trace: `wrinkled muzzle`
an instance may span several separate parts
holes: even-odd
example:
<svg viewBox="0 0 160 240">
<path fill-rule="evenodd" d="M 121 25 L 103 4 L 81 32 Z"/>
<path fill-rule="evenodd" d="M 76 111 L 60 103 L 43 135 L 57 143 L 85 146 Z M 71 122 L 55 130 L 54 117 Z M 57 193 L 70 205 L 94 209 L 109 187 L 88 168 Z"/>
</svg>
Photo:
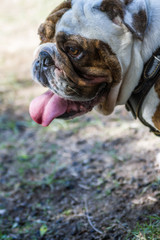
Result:
<svg viewBox="0 0 160 240">
<path fill-rule="evenodd" d="M 48 43 L 47 44 L 43 44 L 36 50 L 35 55 L 35 59 L 32 65 L 32 71 L 33 79 L 38 82 L 44 86 L 49 88 L 50 90 L 40 96 L 36 98 L 31 102 L 29 111 L 31 116 L 34 121 L 44 126 L 48 126 L 54 118 L 60 118 L 69 119 L 86 113 L 92 110 L 94 106 L 98 104 L 100 97 L 104 91 L 105 83 L 98 87 L 84 86 L 83 81 L 77 83 L 76 73 L 74 73 L 69 64 L 68 61 L 64 63 L 60 55 L 57 50 L 56 44 Z"/>
</svg>

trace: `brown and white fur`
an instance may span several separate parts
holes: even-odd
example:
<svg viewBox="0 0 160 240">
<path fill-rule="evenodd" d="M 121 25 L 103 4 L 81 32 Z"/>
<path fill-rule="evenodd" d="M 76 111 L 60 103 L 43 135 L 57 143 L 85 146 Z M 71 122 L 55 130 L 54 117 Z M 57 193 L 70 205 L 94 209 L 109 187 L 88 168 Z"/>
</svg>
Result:
<svg viewBox="0 0 160 240">
<path fill-rule="evenodd" d="M 40 74 L 37 75 L 37 67 L 35 71 L 35 65 L 40 53 L 45 50 L 54 55 L 54 60 L 59 64 L 58 68 L 62 69 L 59 63 L 63 61 L 63 72 L 61 78 L 56 76 L 51 82 L 48 76 L 49 85 L 47 85 L 52 91 L 57 93 L 60 97 L 74 101 L 87 101 L 93 99 L 96 95 L 96 86 L 97 82 L 94 80 L 92 85 L 90 81 L 81 81 L 80 77 L 75 74 L 73 81 L 75 81 L 74 86 L 74 90 L 83 92 L 80 97 L 74 95 L 73 92 L 69 93 L 66 92 L 66 87 L 70 86 L 70 81 L 64 81 L 67 76 L 70 80 L 72 74 L 68 73 L 69 66 L 67 54 L 63 55 L 59 45 L 63 38 L 76 38 L 81 38 L 81 44 L 86 41 L 84 48 L 88 49 L 92 47 L 92 56 L 95 48 L 101 48 L 101 54 L 106 54 L 107 63 L 103 58 L 100 68 L 106 64 L 107 68 L 110 72 L 104 80 L 108 85 L 112 82 L 105 98 L 105 93 L 99 105 L 94 106 L 103 114 L 111 114 L 115 106 L 125 104 L 139 81 L 145 64 L 160 45 L 160 0 L 73 0 L 64 2 L 55 10 L 50 14 L 45 23 L 40 26 L 39 31 L 41 39 L 41 45 L 36 49 L 35 60 L 33 66 L 33 76 L 34 80 L 38 81 L 45 85 L 39 78 Z M 150 125 L 159 130 L 160 130 L 160 79 L 151 89 L 145 99 L 142 108 L 142 116 Z M 87 75 L 83 68 L 82 70 L 80 62 L 70 59 L 75 68 Z M 96 66 L 95 57 L 90 56 L 89 60 L 94 62 L 90 67 Z M 87 59 L 82 65 L 88 61 Z M 67 63 L 65 65 L 65 58 Z M 98 50 L 100 55 L 100 50 Z"/>
</svg>

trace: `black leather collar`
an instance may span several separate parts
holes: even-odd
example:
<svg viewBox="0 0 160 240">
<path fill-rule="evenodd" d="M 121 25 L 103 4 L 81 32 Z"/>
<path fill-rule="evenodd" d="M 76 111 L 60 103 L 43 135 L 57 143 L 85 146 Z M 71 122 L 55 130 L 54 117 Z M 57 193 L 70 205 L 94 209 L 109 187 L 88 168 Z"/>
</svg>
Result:
<svg viewBox="0 0 160 240">
<path fill-rule="evenodd" d="M 142 116 L 142 105 L 144 101 L 145 98 L 152 87 L 156 82 L 157 81 L 159 76 L 160 76 L 160 47 L 152 56 L 146 64 L 145 64 L 143 72 L 139 83 L 132 93 L 132 94 L 126 104 L 126 109 L 129 111 L 131 111 L 135 119 L 137 118 L 145 125 L 150 128 L 150 132 L 151 131 L 158 136 L 160 136 L 160 131 L 159 131 L 150 125 Z"/>
</svg>

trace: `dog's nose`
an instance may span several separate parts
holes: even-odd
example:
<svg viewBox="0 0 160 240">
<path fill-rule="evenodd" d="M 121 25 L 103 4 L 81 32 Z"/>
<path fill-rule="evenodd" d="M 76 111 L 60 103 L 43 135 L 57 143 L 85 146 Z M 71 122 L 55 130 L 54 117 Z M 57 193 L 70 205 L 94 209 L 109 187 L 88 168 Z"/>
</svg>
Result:
<svg viewBox="0 0 160 240">
<path fill-rule="evenodd" d="M 54 65 L 54 62 L 51 56 L 48 52 L 44 51 L 43 51 L 39 53 L 39 65 L 40 63 L 42 67 L 48 67 Z"/>
</svg>

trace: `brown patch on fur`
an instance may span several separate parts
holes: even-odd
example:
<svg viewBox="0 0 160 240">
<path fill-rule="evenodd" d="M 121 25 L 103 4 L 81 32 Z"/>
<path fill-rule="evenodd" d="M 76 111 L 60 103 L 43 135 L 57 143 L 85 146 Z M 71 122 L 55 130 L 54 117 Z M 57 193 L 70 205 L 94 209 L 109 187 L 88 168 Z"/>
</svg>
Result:
<svg viewBox="0 0 160 240">
<path fill-rule="evenodd" d="M 142 35 L 144 35 L 145 30 L 147 25 L 147 16 L 145 11 L 144 10 L 140 10 L 139 13 L 133 15 L 134 22 L 133 26 L 136 31 Z"/>
<path fill-rule="evenodd" d="M 103 1 L 100 7 L 100 10 L 107 13 L 110 19 L 113 20 L 115 17 L 120 16 L 123 20 L 124 15 L 123 10 L 123 4 L 118 0 L 103 0 Z"/>
<path fill-rule="evenodd" d="M 56 37 L 57 47 L 61 57 L 59 59 L 62 65 L 62 67 L 67 76 L 71 80 L 68 85 L 77 91 L 75 92 L 84 97 L 91 98 L 96 94 L 100 86 L 106 84 L 108 91 L 112 85 L 112 87 L 117 84 L 121 81 L 121 69 L 120 65 L 116 56 L 108 45 L 99 40 L 92 40 L 84 38 L 78 35 L 77 36 L 73 35 L 67 35 L 61 31 Z M 82 54 L 80 58 L 75 58 L 69 55 L 66 50 L 67 47 L 75 47 L 80 50 Z M 67 92 L 67 88 L 64 93 L 71 96 L 71 92 Z M 72 95 L 73 97 L 75 93 L 73 91 Z"/>
<path fill-rule="evenodd" d="M 153 117 L 152 116 L 152 120 L 155 126 L 159 131 L 160 129 L 160 104 L 159 104 L 155 113 Z"/>
<path fill-rule="evenodd" d="M 103 1 L 100 7 L 100 10 L 107 13 L 108 17 L 115 23 L 119 25 L 122 23 L 120 21 L 116 21 L 116 17 L 119 16 L 127 27 L 135 36 L 141 40 L 143 40 L 144 33 L 147 25 L 147 16 L 145 10 L 141 10 L 136 14 L 133 15 L 133 22 L 125 22 L 125 8 L 127 8 L 127 5 L 131 4 L 134 1 L 132 0 L 124 0 L 124 3 L 119 0 L 103 0 Z M 132 15 L 132 11 L 130 14 Z"/>
<path fill-rule="evenodd" d="M 127 5 L 133 2 L 133 0 L 125 0 L 124 3 L 126 5 Z"/>
<path fill-rule="evenodd" d="M 69 0 L 62 3 L 50 13 L 46 20 L 43 24 L 41 24 L 38 30 L 38 34 L 40 35 L 41 43 L 41 44 L 44 43 L 49 42 L 53 42 L 55 41 L 54 37 L 55 33 L 55 27 L 57 22 L 62 16 L 65 12 L 71 8 L 71 1 Z"/>
<path fill-rule="evenodd" d="M 153 117 L 152 116 L 152 120 L 155 126 L 159 131 L 160 129 L 160 104 L 159 104 L 155 113 Z M 156 83 L 154 88 L 157 93 L 160 100 L 160 77 L 159 79 Z"/>
</svg>

